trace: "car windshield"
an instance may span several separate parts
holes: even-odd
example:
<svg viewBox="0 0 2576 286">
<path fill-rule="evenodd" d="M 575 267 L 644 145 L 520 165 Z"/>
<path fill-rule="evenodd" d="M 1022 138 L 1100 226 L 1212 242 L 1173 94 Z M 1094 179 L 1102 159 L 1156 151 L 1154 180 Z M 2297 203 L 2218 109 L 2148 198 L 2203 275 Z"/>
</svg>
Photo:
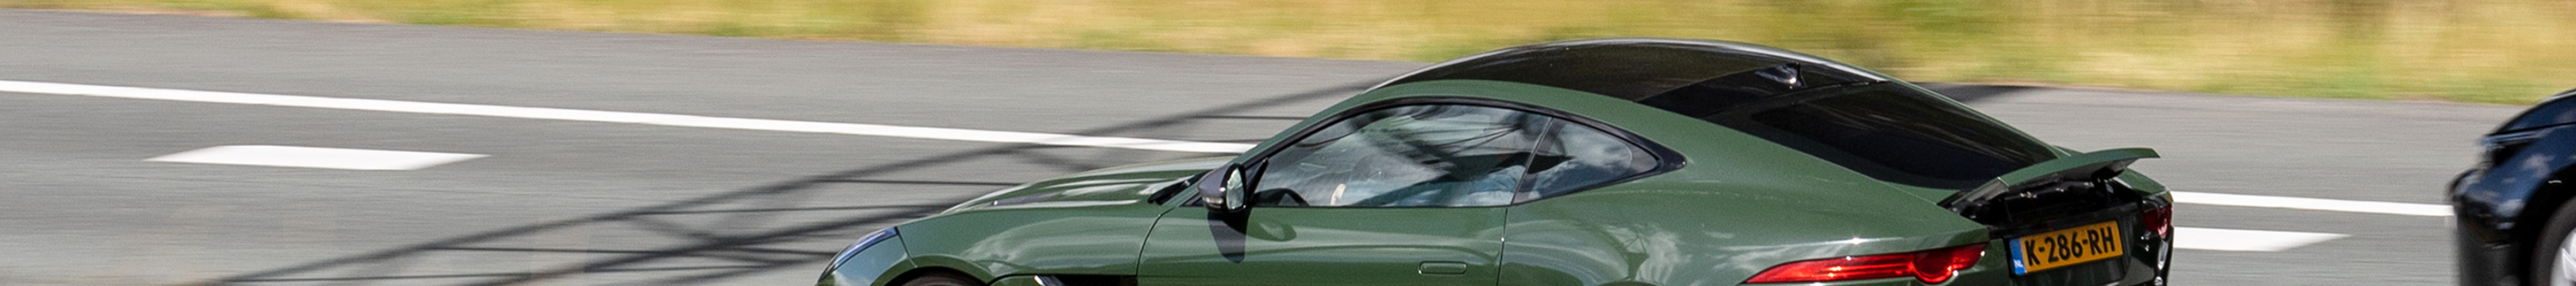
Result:
<svg viewBox="0 0 2576 286">
<path fill-rule="evenodd" d="M 1998 176 L 2055 157 L 2047 145 L 1926 92 L 1896 83 L 1879 83 L 1853 86 L 1825 88 L 1782 95 L 1771 102 L 1749 103 L 1701 118 L 1805 152 L 1880 180 L 1925 187 L 1952 189 L 1972 188 Z"/>
<path fill-rule="evenodd" d="M 2552 97 L 2531 108 L 2499 128 L 2494 133 L 2504 133 L 2554 125 L 2576 122 L 2576 98 L 2566 97 Z"/>
</svg>

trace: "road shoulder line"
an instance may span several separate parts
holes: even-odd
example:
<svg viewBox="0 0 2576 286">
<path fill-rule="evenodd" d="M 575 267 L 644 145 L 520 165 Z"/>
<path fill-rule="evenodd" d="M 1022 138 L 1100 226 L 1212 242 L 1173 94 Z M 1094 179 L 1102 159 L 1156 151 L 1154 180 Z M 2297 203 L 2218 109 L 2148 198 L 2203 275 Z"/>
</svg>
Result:
<svg viewBox="0 0 2576 286">
<path fill-rule="evenodd" d="M 2228 206 L 2295 209 L 2363 213 L 2447 217 L 2452 215 L 2452 208 L 2447 205 L 2348 200 L 2214 193 L 2185 192 L 2172 192 L 2177 203 Z"/>
</svg>

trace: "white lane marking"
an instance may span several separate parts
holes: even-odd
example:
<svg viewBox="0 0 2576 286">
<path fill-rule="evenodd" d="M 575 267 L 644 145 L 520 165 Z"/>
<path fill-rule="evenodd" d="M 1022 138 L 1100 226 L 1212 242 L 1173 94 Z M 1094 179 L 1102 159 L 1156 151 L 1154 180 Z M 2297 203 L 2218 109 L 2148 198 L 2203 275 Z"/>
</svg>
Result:
<svg viewBox="0 0 2576 286">
<path fill-rule="evenodd" d="M 222 92 L 50 83 L 0 80 L 0 92 L 48 94 L 195 102 L 457 115 L 639 124 L 687 127 L 860 135 L 927 139 L 1115 148 L 1204 153 L 1239 153 L 1249 149 L 1251 144 L 1201 142 L 1170 140 L 945 128 L 721 117 L 631 112 L 384 100 Z"/>
<path fill-rule="evenodd" d="M 2446 205 L 2327 199 L 2250 195 L 2215 193 L 2181 192 L 2173 192 L 2175 200 L 2179 203 L 2230 206 L 2279 208 L 2405 215 L 2446 217 L 2452 215 L 2452 208 Z"/>
<path fill-rule="evenodd" d="M 2176 227 L 2174 231 L 2174 247 L 2181 249 L 2214 250 L 2219 251 L 2243 251 L 2274 252 L 2350 236 L 2342 234 L 2228 229 L 2185 227 Z"/>
<path fill-rule="evenodd" d="M 238 165 L 359 170 L 414 170 L 444 164 L 485 157 L 488 155 L 474 154 L 333 148 L 260 145 L 230 145 L 205 148 L 150 158 L 145 161 Z"/>
</svg>

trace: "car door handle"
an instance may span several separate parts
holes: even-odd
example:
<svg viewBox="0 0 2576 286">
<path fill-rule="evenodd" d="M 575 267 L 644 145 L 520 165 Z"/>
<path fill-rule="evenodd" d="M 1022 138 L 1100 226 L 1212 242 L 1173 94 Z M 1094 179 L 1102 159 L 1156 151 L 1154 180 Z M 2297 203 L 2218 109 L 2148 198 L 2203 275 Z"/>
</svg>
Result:
<svg viewBox="0 0 2576 286">
<path fill-rule="evenodd" d="M 1465 274 L 1468 268 L 1467 264 L 1462 262 L 1446 261 L 1427 261 L 1421 263 L 1418 272 L 1425 275 L 1456 275 Z"/>
</svg>

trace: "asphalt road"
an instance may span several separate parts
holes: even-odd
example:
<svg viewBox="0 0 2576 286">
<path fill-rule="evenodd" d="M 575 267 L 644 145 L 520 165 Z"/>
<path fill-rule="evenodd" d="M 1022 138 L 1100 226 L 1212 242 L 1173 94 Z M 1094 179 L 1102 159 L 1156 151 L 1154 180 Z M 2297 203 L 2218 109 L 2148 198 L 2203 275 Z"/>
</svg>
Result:
<svg viewBox="0 0 2576 286">
<path fill-rule="evenodd" d="M 832 253 L 863 233 L 1011 183 L 1104 166 L 1215 154 L 554 120 L 189 102 L 0 91 L 0 229 L 0 285 L 807 285 Z M 586 33 L 13 10 L 0 10 L 0 80 L 232 92 L 1226 142 L 1254 142 L 1369 84 L 1423 65 L 1418 63 Z M 2136 167 L 2179 189 L 2196 192 L 2435 204 L 2443 182 L 2473 160 L 2470 140 L 2520 107 L 2439 103 L 2274 98 L 2078 89 L 1946 85 L 1942 90 L 2046 140 L 2075 149 L 2152 146 L 2167 156 Z M 2181 285 L 2441 285 L 2453 280 L 2445 217 L 2185 204 L 2176 211 L 2180 226 L 2349 235 L 2279 251 L 2180 251 L 2172 281 Z M 274 145 L 479 154 L 485 157 L 408 171 L 365 171 L 155 162 L 147 159 L 211 146 Z"/>
</svg>

